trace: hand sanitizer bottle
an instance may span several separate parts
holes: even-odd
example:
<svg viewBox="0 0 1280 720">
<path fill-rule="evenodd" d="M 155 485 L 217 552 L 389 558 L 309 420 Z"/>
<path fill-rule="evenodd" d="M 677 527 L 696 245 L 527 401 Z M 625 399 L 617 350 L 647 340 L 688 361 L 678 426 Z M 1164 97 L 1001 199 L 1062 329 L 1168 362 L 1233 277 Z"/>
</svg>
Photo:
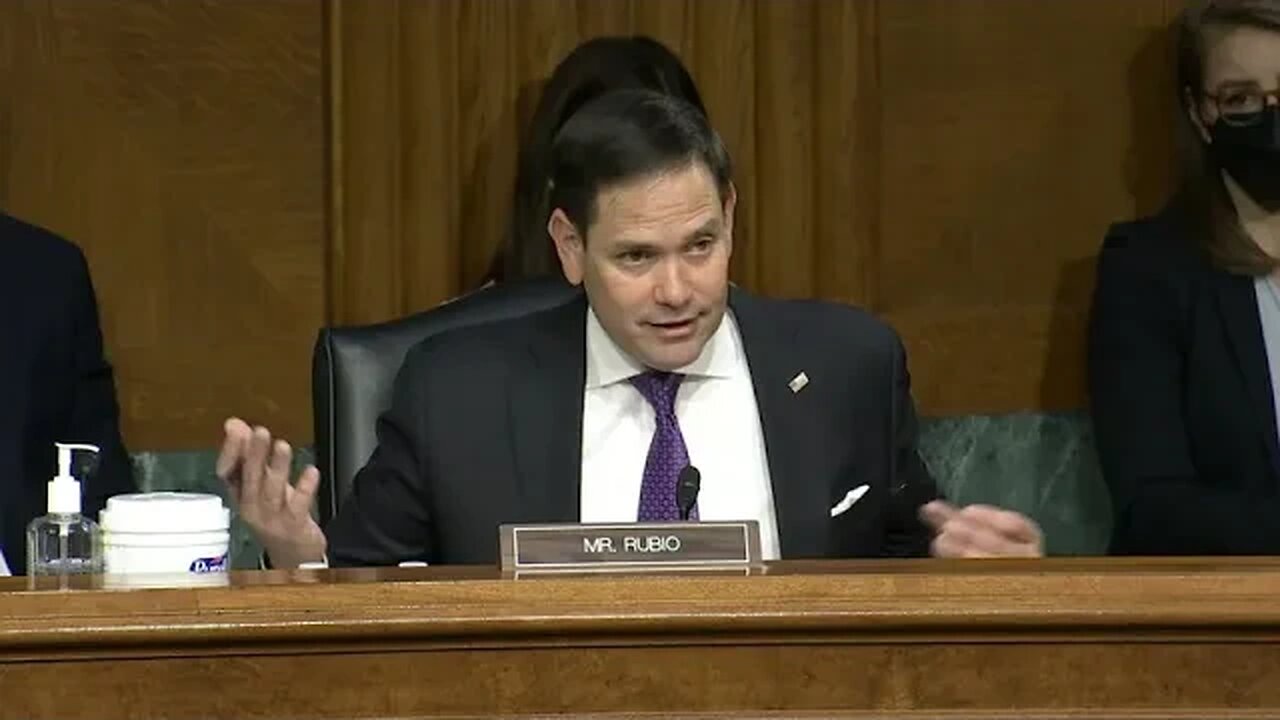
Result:
<svg viewBox="0 0 1280 720">
<path fill-rule="evenodd" d="M 81 514 L 81 484 L 71 473 L 73 453 L 77 451 L 100 452 L 99 448 L 93 445 L 56 443 L 58 455 L 58 474 L 48 483 L 47 514 L 32 521 L 27 530 L 27 572 L 28 576 L 47 575 L 88 574 L 102 572 L 101 534 L 98 524 Z"/>
</svg>

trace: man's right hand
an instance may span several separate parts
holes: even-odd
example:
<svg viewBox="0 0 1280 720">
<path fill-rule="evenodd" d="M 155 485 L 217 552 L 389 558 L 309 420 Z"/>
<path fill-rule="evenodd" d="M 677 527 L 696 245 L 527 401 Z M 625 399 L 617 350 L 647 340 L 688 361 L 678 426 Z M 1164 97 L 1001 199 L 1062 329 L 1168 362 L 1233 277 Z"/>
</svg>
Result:
<svg viewBox="0 0 1280 720">
<path fill-rule="evenodd" d="M 273 568 L 295 568 L 302 563 L 323 561 L 327 544 L 323 532 L 310 513 L 319 485 L 319 470 L 309 465 L 301 474 L 295 484 L 291 484 L 289 476 L 292 458 L 291 446 L 281 440 L 273 440 L 269 429 L 259 426 L 253 428 L 238 418 L 229 418 L 224 425 L 224 441 L 216 465 L 216 474 L 226 483 L 237 511 L 269 555 Z"/>
</svg>

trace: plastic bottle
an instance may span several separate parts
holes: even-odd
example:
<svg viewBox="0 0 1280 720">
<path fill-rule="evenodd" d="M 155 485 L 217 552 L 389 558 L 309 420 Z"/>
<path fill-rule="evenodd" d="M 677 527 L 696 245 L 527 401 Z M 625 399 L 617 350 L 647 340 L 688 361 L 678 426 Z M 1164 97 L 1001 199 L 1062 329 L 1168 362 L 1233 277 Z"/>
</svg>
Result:
<svg viewBox="0 0 1280 720">
<path fill-rule="evenodd" d="M 47 514 L 32 521 L 27 528 L 27 572 L 28 576 L 101 573 L 103 568 L 101 531 L 97 523 L 81 514 L 81 484 L 71 472 L 73 455 L 75 451 L 100 452 L 98 447 L 85 444 L 56 443 L 58 455 L 58 473 L 48 484 Z"/>
</svg>

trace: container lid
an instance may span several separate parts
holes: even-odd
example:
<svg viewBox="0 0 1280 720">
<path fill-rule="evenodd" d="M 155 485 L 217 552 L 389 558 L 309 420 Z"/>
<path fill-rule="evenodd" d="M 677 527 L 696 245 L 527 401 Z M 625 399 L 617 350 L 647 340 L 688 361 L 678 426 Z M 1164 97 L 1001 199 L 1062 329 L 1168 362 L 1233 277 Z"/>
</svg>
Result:
<svg viewBox="0 0 1280 720">
<path fill-rule="evenodd" d="M 230 523 L 230 510 L 224 507 L 220 497 L 212 494 L 173 492 L 152 492 L 119 495 L 109 498 L 106 507 L 100 514 L 100 525 L 104 531 L 122 533 L 190 533 L 228 530 Z"/>
</svg>

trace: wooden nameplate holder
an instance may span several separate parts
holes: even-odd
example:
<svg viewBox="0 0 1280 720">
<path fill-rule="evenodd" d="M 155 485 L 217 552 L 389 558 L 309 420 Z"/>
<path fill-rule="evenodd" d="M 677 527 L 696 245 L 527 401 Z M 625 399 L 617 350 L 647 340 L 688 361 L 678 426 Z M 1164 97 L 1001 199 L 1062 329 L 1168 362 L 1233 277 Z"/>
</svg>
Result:
<svg viewBox="0 0 1280 720">
<path fill-rule="evenodd" d="M 763 567 L 758 521 L 753 521 L 712 522 L 544 524 L 517 524 L 500 526 L 500 562 L 502 571 L 517 574 L 695 570 L 748 571 Z"/>
</svg>

